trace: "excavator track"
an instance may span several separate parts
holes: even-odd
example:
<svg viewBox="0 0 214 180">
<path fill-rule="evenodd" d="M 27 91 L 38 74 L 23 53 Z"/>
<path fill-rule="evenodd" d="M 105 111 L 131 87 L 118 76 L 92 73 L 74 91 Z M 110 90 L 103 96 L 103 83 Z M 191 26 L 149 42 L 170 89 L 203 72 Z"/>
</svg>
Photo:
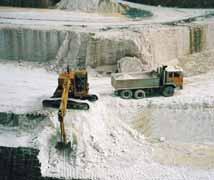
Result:
<svg viewBox="0 0 214 180">
<path fill-rule="evenodd" d="M 97 101 L 98 99 L 97 95 L 93 95 L 95 94 L 91 95 L 87 95 L 82 97 L 74 97 L 73 95 L 69 95 L 69 98 L 71 98 L 83 100 L 87 100 L 91 102 Z M 58 94 L 56 93 L 50 98 L 60 98 L 61 96 L 61 95 L 59 92 Z"/>
<path fill-rule="evenodd" d="M 88 110 L 89 109 L 89 105 L 87 103 L 72 101 L 74 100 L 68 100 L 67 107 L 67 109 L 85 110 Z M 43 107 L 55 108 L 59 108 L 60 107 L 61 99 L 46 99 L 48 100 L 43 100 L 42 105 L 43 103 Z"/>
<path fill-rule="evenodd" d="M 98 99 L 97 95 L 89 95 L 82 97 L 78 97 L 74 99 L 87 100 L 91 102 L 97 101 Z"/>
</svg>

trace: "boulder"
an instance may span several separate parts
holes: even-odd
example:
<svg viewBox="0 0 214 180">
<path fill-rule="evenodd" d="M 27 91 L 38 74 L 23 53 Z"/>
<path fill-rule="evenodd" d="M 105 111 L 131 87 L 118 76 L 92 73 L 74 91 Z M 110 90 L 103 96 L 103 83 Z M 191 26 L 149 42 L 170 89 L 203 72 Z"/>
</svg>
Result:
<svg viewBox="0 0 214 180">
<path fill-rule="evenodd" d="M 117 67 L 118 65 L 118 72 L 142 72 L 143 70 L 143 65 L 140 59 L 139 59 L 135 57 L 123 57 L 125 58 L 121 58 L 118 62 Z"/>
</svg>

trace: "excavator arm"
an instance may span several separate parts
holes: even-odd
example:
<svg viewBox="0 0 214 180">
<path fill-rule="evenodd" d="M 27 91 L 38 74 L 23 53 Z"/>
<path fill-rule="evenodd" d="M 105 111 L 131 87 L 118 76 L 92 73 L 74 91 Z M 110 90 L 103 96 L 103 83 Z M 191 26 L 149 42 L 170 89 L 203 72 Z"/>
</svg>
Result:
<svg viewBox="0 0 214 180">
<path fill-rule="evenodd" d="M 66 136 L 64 124 L 64 118 L 66 114 L 68 102 L 69 88 L 70 90 L 71 83 L 69 78 L 66 78 L 64 81 L 63 86 L 63 90 L 61 98 L 61 101 L 58 113 L 58 119 L 60 123 L 61 138 L 61 142 L 59 143 L 58 144 L 59 148 L 61 145 L 61 147 L 66 145 L 67 144 L 66 140 Z"/>
</svg>

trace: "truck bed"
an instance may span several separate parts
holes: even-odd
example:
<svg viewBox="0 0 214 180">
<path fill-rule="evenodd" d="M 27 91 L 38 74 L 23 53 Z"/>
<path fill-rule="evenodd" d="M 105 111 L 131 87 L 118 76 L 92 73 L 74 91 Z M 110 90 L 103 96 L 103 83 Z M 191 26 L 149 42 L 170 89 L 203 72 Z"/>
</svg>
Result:
<svg viewBox="0 0 214 180">
<path fill-rule="evenodd" d="M 137 73 L 118 73 L 112 74 L 111 81 L 112 85 L 116 90 L 129 89 L 139 89 L 150 88 L 159 87 L 159 84 L 160 80 L 158 76 L 158 73 L 154 72 L 139 72 Z"/>
<path fill-rule="evenodd" d="M 116 80 L 121 80 L 136 79 L 146 79 L 157 78 L 157 73 L 155 72 L 139 72 L 135 73 L 133 72 L 131 73 L 118 73 L 112 74 L 112 77 Z"/>
</svg>

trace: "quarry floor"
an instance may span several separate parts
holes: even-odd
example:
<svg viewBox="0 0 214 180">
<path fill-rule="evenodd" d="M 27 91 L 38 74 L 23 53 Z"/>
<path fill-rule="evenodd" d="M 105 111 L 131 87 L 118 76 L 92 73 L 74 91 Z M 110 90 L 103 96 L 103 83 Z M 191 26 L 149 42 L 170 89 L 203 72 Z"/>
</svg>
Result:
<svg viewBox="0 0 214 180">
<path fill-rule="evenodd" d="M 177 90 L 174 97 L 167 98 L 161 97 L 146 98 L 141 100 L 124 100 L 114 96 L 110 81 L 110 77 L 101 75 L 89 68 L 89 72 L 90 92 L 99 95 L 99 101 L 90 104 L 90 111 L 69 110 L 65 118 L 66 130 L 68 134 L 68 138 L 72 141 L 73 132 L 77 138 L 77 146 L 75 151 L 71 154 L 66 154 L 66 152 L 60 152 L 55 149 L 54 145 L 59 134 L 59 125 L 57 119 L 57 110 L 51 109 L 43 109 L 41 103 L 42 100 L 51 96 L 57 85 L 57 74 L 46 70 L 38 65 L 30 63 L 17 63 L 1 61 L 0 68 L 1 75 L 0 78 L 0 112 L 13 112 L 17 114 L 34 114 L 38 113 L 47 115 L 47 118 L 40 122 L 30 125 L 30 121 L 15 128 L 5 125 L 0 125 L 0 145 L 14 147 L 21 146 L 38 148 L 40 150 L 39 157 L 41 164 L 41 169 L 43 176 L 74 178 L 107 179 L 159 179 L 163 180 L 168 179 L 214 179 L 214 143 L 213 139 L 214 135 L 214 123 L 213 119 L 214 113 L 214 85 L 213 72 L 208 72 L 188 77 L 185 78 L 184 90 Z"/>
</svg>

